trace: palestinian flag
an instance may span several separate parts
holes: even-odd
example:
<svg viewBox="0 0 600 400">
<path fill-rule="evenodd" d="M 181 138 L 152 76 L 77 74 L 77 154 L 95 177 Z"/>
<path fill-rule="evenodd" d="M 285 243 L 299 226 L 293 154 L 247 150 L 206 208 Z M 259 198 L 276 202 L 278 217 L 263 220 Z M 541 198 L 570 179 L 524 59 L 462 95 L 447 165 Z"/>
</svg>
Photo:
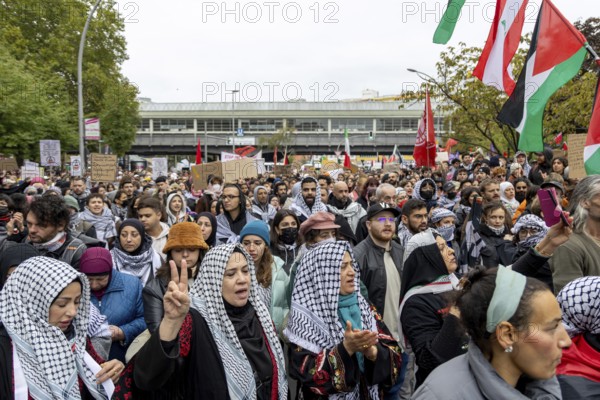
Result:
<svg viewBox="0 0 600 400">
<path fill-rule="evenodd" d="M 484 84 L 496 87 L 496 88 L 505 92 L 509 95 L 514 91 L 515 83 L 512 74 L 512 69 L 511 62 L 519 46 L 528 0 L 497 0 L 495 15 L 488 37 L 478 63 L 473 72 L 474 76 L 481 80 Z"/>
<path fill-rule="evenodd" d="M 586 171 L 588 175 L 596 174 L 600 174 L 600 98 L 599 100 L 600 92 L 600 80 L 599 78 L 594 99 L 592 111 L 592 115 L 588 130 L 584 151 L 584 162 Z"/>
<path fill-rule="evenodd" d="M 516 129 L 520 134 L 518 149 L 523 151 L 540 152 L 544 149 L 542 124 L 544 110 L 548 100 L 558 89 L 569 81 L 579 70 L 586 55 L 586 39 L 555 7 L 550 0 L 544 0 L 539 13 L 527 58 L 519 77 L 514 91 L 499 113 L 498 120 Z"/>
<path fill-rule="evenodd" d="M 464 6 L 465 0 L 449 0 L 447 7 L 434 34 L 433 43 L 440 44 L 446 44 L 450 39 L 454 31 L 457 22 L 460 17 L 462 7 Z"/>
</svg>

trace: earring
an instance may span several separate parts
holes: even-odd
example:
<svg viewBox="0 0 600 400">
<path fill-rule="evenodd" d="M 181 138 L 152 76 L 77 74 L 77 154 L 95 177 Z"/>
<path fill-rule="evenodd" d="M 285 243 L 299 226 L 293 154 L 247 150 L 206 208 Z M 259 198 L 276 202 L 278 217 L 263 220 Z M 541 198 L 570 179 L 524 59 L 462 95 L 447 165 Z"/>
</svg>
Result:
<svg viewBox="0 0 600 400">
<path fill-rule="evenodd" d="M 508 346 L 504 351 L 507 353 L 512 353 L 513 349 L 513 347 L 512 346 Z"/>
</svg>

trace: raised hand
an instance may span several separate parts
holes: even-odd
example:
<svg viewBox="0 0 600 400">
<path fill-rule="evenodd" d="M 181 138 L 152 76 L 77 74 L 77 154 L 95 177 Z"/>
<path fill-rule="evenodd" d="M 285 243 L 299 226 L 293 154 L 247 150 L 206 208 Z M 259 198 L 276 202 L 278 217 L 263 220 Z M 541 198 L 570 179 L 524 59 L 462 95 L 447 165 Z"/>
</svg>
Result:
<svg viewBox="0 0 600 400">
<path fill-rule="evenodd" d="M 189 310 L 190 306 L 190 299 L 188 293 L 188 274 L 186 261 L 182 259 L 181 266 L 181 273 L 178 272 L 175 262 L 170 260 L 171 280 L 168 285 L 166 292 L 163 299 L 164 316 L 159 328 L 159 333 L 161 340 L 170 341 L 176 338 L 183 321 Z"/>
</svg>

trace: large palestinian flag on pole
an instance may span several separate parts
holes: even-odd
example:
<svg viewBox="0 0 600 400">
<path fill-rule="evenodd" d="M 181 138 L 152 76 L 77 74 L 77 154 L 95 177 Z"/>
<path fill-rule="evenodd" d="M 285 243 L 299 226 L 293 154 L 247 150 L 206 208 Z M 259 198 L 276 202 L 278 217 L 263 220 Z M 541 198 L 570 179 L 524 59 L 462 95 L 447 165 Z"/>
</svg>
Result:
<svg viewBox="0 0 600 400">
<path fill-rule="evenodd" d="M 520 134 L 518 150 L 541 152 L 543 148 L 543 132 L 542 125 L 544 109 L 549 98 L 561 87 L 574 77 L 579 70 L 586 55 L 586 39 L 560 12 L 549 0 L 544 0 L 539 13 L 526 61 L 512 94 L 499 113 L 498 120 L 516 129 Z"/>
<path fill-rule="evenodd" d="M 460 18 L 462 7 L 464 6 L 465 0 L 449 0 L 446 9 L 434 34 L 433 42 L 437 44 L 446 44 L 450 39 L 454 31 L 456 24 Z"/>
<path fill-rule="evenodd" d="M 480 79 L 484 84 L 493 86 L 511 95 L 515 87 L 515 83 L 512 74 L 512 69 L 511 62 L 519 46 L 525 17 L 525 11 L 529 0 L 497 0 L 495 15 L 488 37 L 478 63 L 473 72 L 473 75 Z"/>
<path fill-rule="evenodd" d="M 592 111 L 592 115 L 588 130 L 584 151 L 584 158 L 585 168 L 588 175 L 596 174 L 600 174 L 600 97 L 600 78 L 598 82 L 594 99 Z"/>
</svg>

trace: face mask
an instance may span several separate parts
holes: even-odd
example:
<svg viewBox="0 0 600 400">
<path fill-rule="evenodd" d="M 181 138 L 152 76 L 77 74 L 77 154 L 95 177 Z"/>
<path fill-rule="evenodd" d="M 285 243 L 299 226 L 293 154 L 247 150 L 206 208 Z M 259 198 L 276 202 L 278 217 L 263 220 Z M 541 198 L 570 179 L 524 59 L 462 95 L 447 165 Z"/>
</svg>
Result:
<svg viewBox="0 0 600 400">
<path fill-rule="evenodd" d="M 295 243 L 298 234 L 298 230 L 299 229 L 291 227 L 293 228 L 284 228 L 281 233 L 280 238 L 283 243 L 287 245 L 291 245 Z"/>
<path fill-rule="evenodd" d="M 451 200 L 455 199 L 457 195 L 457 193 L 455 192 L 451 192 L 447 193 L 447 198 Z"/>
<path fill-rule="evenodd" d="M 8 207 L 6 206 L 0 206 L 0 216 L 4 216 L 8 214 L 9 212 Z"/>
<path fill-rule="evenodd" d="M 442 236 L 444 240 L 448 242 L 453 240 L 454 238 L 455 225 L 451 224 L 449 225 L 448 225 L 436 228 L 436 229 L 441 236 Z"/>
<path fill-rule="evenodd" d="M 212 185 L 212 188 L 213 192 L 217 192 L 220 191 L 221 187 L 221 185 L 219 184 L 214 184 L 216 185 Z"/>
<path fill-rule="evenodd" d="M 526 197 L 526 193 L 524 192 L 519 192 L 515 194 L 515 199 L 520 203 L 524 201 Z"/>
<path fill-rule="evenodd" d="M 423 191 L 421 191 L 421 196 L 424 200 L 428 200 L 432 199 L 433 195 L 433 191 L 425 190 Z"/>
</svg>

